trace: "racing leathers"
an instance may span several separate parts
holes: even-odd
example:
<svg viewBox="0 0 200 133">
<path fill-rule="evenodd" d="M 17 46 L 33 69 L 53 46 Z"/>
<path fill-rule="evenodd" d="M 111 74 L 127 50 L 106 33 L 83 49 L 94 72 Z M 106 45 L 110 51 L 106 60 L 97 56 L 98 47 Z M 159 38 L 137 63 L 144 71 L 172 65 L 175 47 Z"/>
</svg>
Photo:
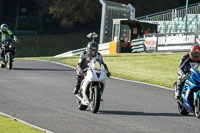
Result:
<svg viewBox="0 0 200 133">
<path fill-rule="evenodd" d="M 179 66 L 177 71 L 178 73 L 177 89 L 176 95 L 175 97 L 176 99 L 180 98 L 183 87 L 183 86 L 185 82 L 188 77 L 188 72 L 189 72 L 191 67 L 195 67 L 193 66 L 199 67 L 200 63 L 199 59 L 197 62 L 196 62 L 191 59 L 189 53 L 188 53 L 181 58 Z"/>
<path fill-rule="evenodd" d="M 4 31 L 3 31 L 0 29 L 1 42 L 0 45 L 0 57 L 3 57 L 4 56 L 2 50 L 2 42 L 4 41 L 9 37 L 11 37 L 12 40 L 14 40 L 14 36 L 12 32 L 10 30 Z"/>
<path fill-rule="evenodd" d="M 80 56 L 78 64 L 76 68 L 77 77 L 76 78 L 77 80 L 75 88 L 73 92 L 75 94 L 77 94 L 79 89 L 80 89 L 80 85 L 82 80 L 81 78 L 83 73 L 83 70 L 88 67 L 88 63 L 90 63 L 90 61 L 94 58 L 96 58 L 96 61 L 98 61 L 100 65 L 103 64 L 107 72 L 107 76 L 110 77 L 111 75 L 111 74 L 108 70 L 107 65 L 104 63 L 102 55 L 98 52 L 96 56 L 97 57 L 93 57 L 89 56 L 88 52 L 86 51 L 84 51 Z"/>
<path fill-rule="evenodd" d="M 4 31 L 0 30 L 1 34 L 1 42 L 5 40 L 7 40 L 5 39 L 9 36 L 12 38 L 10 39 L 14 39 L 14 35 L 13 34 L 10 30 Z"/>
</svg>

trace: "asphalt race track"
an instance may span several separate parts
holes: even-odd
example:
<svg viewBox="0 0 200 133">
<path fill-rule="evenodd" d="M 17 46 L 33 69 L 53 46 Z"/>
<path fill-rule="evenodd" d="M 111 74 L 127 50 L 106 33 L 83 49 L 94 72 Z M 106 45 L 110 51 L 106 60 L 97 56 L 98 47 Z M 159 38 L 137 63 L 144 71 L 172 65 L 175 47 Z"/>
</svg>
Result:
<svg viewBox="0 0 200 133">
<path fill-rule="evenodd" d="M 103 95 L 103 102 L 101 102 L 100 113 L 94 114 L 88 110 L 86 111 L 78 111 L 76 104 L 76 100 L 72 93 L 75 83 L 75 70 L 64 66 L 47 62 L 22 60 L 15 60 L 13 70 L 11 70 L 0 68 L 0 112 L 2 112 L 23 120 L 34 125 L 41 127 L 56 133 L 190 133 L 200 133 L 200 119 L 197 119 L 192 113 L 188 116 L 180 116 L 177 109 L 177 105 L 174 99 L 174 92 L 170 90 L 166 90 L 161 88 L 155 87 L 113 79 L 107 79 L 107 85 Z"/>
</svg>

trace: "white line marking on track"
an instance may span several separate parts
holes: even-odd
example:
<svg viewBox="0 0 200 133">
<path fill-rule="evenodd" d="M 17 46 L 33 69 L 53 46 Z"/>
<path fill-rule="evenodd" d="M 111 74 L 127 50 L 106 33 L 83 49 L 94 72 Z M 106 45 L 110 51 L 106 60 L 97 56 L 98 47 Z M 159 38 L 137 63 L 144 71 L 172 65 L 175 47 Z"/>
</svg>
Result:
<svg viewBox="0 0 200 133">
<path fill-rule="evenodd" d="M 156 87 L 157 87 L 168 90 L 174 91 L 174 89 L 172 88 L 170 88 L 158 85 L 148 83 L 137 81 L 124 79 L 116 77 L 111 76 L 112 79 L 114 79 L 128 82 L 137 83 L 151 86 Z M 66 66 L 73 69 L 75 69 L 77 68 L 69 65 L 68 65 L 57 62 L 44 60 L 39 59 L 38 61 L 41 61 L 53 63 L 61 65 Z"/>
<path fill-rule="evenodd" d="M 27 125 L 34 128 L 42 131 L 42 132 L 49 133 L 55 133 L 53 132 L 40 127 L 34 125 L 29 123 L 17 118 L 2 112 L 0 112 L 0 114 L 4 116 L 12 119 Z"/>
<path fill-rule="evenodd" d="M 114 79 L 125 81 L 130 82 L 142 84 L 151 86 L 156 87 L 157 87 L 168 90 L 173 90 L 174 92 L 174 89 L 172 88 L 170 88 L 158 85 L 148 83 L 137 81 L 124 79 L 116 77 L 111 77 Z"/>
<path fill-rule="evenodd" d="M 7 114 L 0 112 L 0 115 L 3 115 L 4 116 L 12 119 L 22 123 L 34 128 L 42 131 L 42 132 L 49 133 L 54 133 L 51 131 L 49 131 L 45 129 L 39 127 L 31 124 L 22 120 L 19 119 Z"/>
</svg>

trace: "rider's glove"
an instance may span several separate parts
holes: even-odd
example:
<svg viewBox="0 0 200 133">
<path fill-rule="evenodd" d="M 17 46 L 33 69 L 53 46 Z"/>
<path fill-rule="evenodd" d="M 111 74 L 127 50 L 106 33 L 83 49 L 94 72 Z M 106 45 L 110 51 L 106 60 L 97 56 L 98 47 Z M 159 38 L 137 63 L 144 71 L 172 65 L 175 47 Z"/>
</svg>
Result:
<svg viewBox="0 0 200 133">
<path fill-rule="evenodd" d="M 77 71 L 78 76 L 79 75 L 83 74 L 83 70 L 81 69 Z"/>
<path fill-rule="evenodd" d="M 87 66 L 84 70 L 83 68 L 83 73 L 86 73 L 88 69 L 88 68 Z"/>
<path fill-rule="evenodd" d="M 111 75 L 111 73 L 109 72 L 107 72 L 107 77 L 110 77 Z"/>
<path fill-rule="evenodd" d="M 14 36 L 13 41 L 15 42 L 19 41 L 18 40 L 16 36 Z"/>
<path fill-rule="evenodd" d="M 183 79 L 187 79 L 191 76 L 190 75 L 188 72 L 187 74 L 182 76 Z"/>
</svg>

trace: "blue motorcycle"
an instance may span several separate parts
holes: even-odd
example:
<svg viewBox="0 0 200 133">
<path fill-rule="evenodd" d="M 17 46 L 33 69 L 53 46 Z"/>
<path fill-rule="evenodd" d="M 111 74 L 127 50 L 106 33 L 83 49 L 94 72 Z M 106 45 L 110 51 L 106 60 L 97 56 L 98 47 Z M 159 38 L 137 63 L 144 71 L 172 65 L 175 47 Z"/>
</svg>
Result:
<svg viewBox="0 0 200 133">
<path fill-rule="evenodd" d="M 178 110 L 181 115 L 189 115 L 187 114 L 191 113 L 195 114 L 197 118 L 200 118 L 200 72 L 196 69 L 192 67 L 190 70 L 190 72 L 188 78 L 186 80 L 182 91 L 181 98 L 177 100 L 178 106 Z M 174 88 L 176 91 L 177 89 L 177 84 L 175 81 Z"/>
</svg>

